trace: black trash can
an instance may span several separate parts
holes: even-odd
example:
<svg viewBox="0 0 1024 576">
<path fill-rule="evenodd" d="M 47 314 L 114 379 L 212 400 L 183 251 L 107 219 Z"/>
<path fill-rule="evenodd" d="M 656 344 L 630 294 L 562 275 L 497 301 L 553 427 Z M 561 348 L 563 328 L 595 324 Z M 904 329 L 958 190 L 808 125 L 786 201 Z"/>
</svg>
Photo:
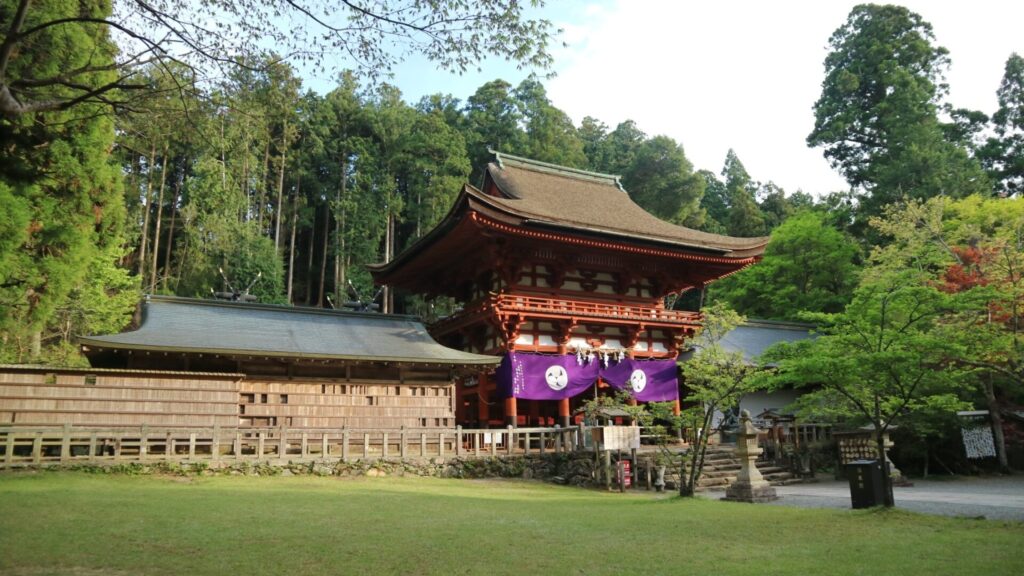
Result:
<svg viewBox="0 0 1024 576">
<path fill-rule="evenodd" d="M 849 463 L 846 468 L 850 484 L 852 509 L 861 509 L 884 505 L 885 501 L 884 496 L 883 474 L 882 467 L 877 460 L 859 460 Z"/>
</svg>

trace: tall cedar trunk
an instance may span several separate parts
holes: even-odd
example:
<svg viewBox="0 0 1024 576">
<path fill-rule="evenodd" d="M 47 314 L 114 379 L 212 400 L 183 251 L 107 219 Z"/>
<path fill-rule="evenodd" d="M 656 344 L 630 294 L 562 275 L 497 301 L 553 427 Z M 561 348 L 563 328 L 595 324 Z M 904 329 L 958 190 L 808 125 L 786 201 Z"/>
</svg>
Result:
<svg viewBox="0 0 1024 576">
<path fill-rule="evenodd" d="M 325 201 L 324 206 L 323 235 L 322 254 L 320 270 L 320 278 L 317 305 L 322 307 L 324 303 L 325 288 L 326 272 L 326 268 L 329 250 L 330 226 L 330 209 L 329 202 Z"/>
<path fill-rule="evenodd" d="M 266 196 L 266 185 L 268 181 L 266 176 L 269 168 L 269 157 L 270 139 L 268 136 L 265 146 L 265 150 L 262 173 L 260 179 L 257 213 L 257 218 L 259 229 L 263 231 L 263 214 L 265 210 Z"/>
<path fill-rule="evenodd" d="M 984 393 L 989 413 L 993 436 L 999 467 L 1002 473 L 1010 473 L 1003 429 L 1003 421 L 1001 411 L 1001 405 L 996 395 L 992 381 L 991 375 L 987 375 L 984 387 Z"/>
<path fill-rule="evenodd" d="M 250 205 L 252 201 L 250 193 L 249 180 L 249 164 L 248 143 L 246 143 L 246 148 L 243 154 L 243 159 L 242 176 L 240 186 L 242 195 L 245 200 L 246 205 Z M 243 221 L 244 221 L 252 217 L 248 213 Z M 249 212 L 251 213 L 251 208 Z"/>
<path fill-rule="evenodd" d="M 309 228 L 309 237 L 306 273 L 306 288 L 305 305 L 311 305 L 312 301 L 313 287 L 313 282 L 315 238 L 315 223 L 316 211 L 314 206 L 313 218 Z"/>
<path fill-rule="evenodd" d="M 167 244 L 165 251 L 164 270 L 164 288 L 167 289 L 167 281 L 173 274 L 171 266 L 171 256 L 174 245 L 174 237 L 178 199 L 180 195 L 180 189 L 183 177 L 181 178 L 176 178 L 174 195 L 170 204 L 171 219 L 169 225 Z"/>
<path fill-rule="evenodd" d="M 281 143 L 280 168 L 278 178 L 277 201 L 275 207 L 275 228 L 274 239 L 275 249 L 279 249 L 280 245 L 280 240 L 281 220 L 284 212 L 282 208 L 282 202 L 286 164 L 287 143 L 287 128 L 288 130 L 287 120 L 284 120 Z"/>
<path fill-rule="evenodd" d="M 343 151 L 341 159 L 341 180 L 336 202 L 335 209 L 342 213 L 339 223 L 336 227 L 335 242 L 334 270 L 335 288 L 335 299 L 338 304 L 342 303 L 347 300 L 345 293 L 345 270 L 342 265 L 343 261 L 342 245 L 344 229 L 343 230 L 344 215 L 343 202 L 347 195 L 347 152 Z"/>
<path fill-rule="evenodd" d="M 296 239 L 296 232 L 298 225 L 298 200 L 300 193 L 301 181 L 301 177 L 296 176 L 295 191 L 292 204 L 292 222 L 290 234 L 290 240 L 288 264 L 287 291 L 287 302 L 292 305 L 295 255 Z"/>
<path fill-rule="evenodd" d="M 145 268 L 148 240 L 148 233 L 150 214 L 152 203 L 150 198 L 152 189 L 153 180 L 155 149 L 155 144 L 152 144 L 151 150 L 148 160 L 149 171 L 144 199 L 144 219 L 143 223 L 140 243 L 138 272 L 140 277 L 140 281 L 144 283 L 145 273 Z"/>
<path fill-rule="evenodd" d="M 138 187 L 139 154 L 133 153 L 131 158 L 128 182 L 125 188 L 137 197 L 138 193 Z M 119 258 L 119 266 L 123 268 L 127 266 L 128 260 L 128 254 L 126 253 Z"/>
<path fill-rule="evenodd" d="M 224 134 L 224 116 L 221 114 L 220 131 L 221 161 L 221 190 L 227 190 L 226 179 L 226 158 Z"/>
<path fill-rule="evenodd" d="M 159 260 L 159 250 L 163 200 L 166 180 L 166 174 L 168 150 L 165 146 L 161 171 L 161 178 L 157 203 L 156 206 L 156 218 L 153 239 L 152 263 L 150 276 L 149 293 L 154 292 L 156 284 L 157 269 Z"/>
<path fill-rule="evenodd" d="M 386 218 L 384 252 L 384 263 L 390 262 L 392 236 L 391 235 L 392 231 L 391 222 L 390 206 L 386 206 Z M 383 293 L 382 312 L 386 314 L 391 313 L 390 301 L 391 291 L 389 286 L 385 284 L 383 288 Z"/>
</svg>

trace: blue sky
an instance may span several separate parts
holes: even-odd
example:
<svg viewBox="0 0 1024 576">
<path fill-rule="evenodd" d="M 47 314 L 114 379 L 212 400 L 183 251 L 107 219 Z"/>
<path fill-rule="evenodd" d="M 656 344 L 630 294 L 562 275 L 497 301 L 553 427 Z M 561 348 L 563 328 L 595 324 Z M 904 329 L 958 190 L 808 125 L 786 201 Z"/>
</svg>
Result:
<svg viewBox="0 0 1024 576">
<path fill-rule="evenodd" d="M 850 0 L 719 0 L 714 2 L 642 0 L 550 0 L 547 6 L 534 12 L 565 29 L 562 38 L 570 47 L 555 49 L 555 78 L 545 81 L 551 101 L 578 123 L 589 114 L 612 126 L 631 118 L 649 135 L 666 134 L 682 144 L 695 167 L 719 172 L 729 147 L 734 148 L 755 180 L 772 180 L 790 192 L 800 189 L 817 195 L 845 188 L 845 183 L 826 163 L 820 150 L 807 148 L 804 140 L 814 124 L 812 106 L 819 95 L 828 38 L 858 2 Z M 1024 2 L 915 0 L 901 2 L 933 25 L 937 42 L 951 51 L 952 66 L 947 77 L 951 88 L 949 100 L 955 105 L 992 113 L 996 107 L 995 93 L 1010 52 L 1024 53 L 1024 37 L 1019 28 L 1024 19 Z M 396 68 L 393 80 L 410 103 L 429 93 L 449 93 L 463 100 L 485 82 L 501 77 L 515 85 L 530 73 L 494 58 L 479 65 L 484 70 L 459 76 L 436 70 L 431 63 L 414 58 Z M 328 83 L 307 80 L 307 85 L 321 91 Z"/>
</svg>

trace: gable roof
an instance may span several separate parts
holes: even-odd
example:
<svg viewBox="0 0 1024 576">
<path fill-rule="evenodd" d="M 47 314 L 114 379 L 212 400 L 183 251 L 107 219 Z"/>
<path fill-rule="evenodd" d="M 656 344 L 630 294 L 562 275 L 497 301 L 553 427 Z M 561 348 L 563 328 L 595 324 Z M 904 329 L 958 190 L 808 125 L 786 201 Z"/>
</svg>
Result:
<svg viewBox="0 0 1024 576">
<path fill-rule="evenodd" d="M 729 332 L 721 339 L 720 344 L 724 352 L 740 352 L 746 362 L 753 363 L 771 346 L 780 342 L 794 342 L 816 337 L 812 332 L 814 326 L 810 324 L 770 320 L 750 319 Z M 700 352 L 692 349 L 681 354 L 679 359 L 684 361 L 692 358 L 694 354 Z"/>
<path fill-rule="evenodd" d="M 632 200 L 622 187 L 618 176 L 602 174 L 567 168 L 501 153 L 495 153 L 495 162 L 489 163 L 482 192 L 467 186 L 466 192 L 477 200 L 507 214 L 520 217 L 524 225 L 558 228 L 627 238 L 712 252 L 728 258 L 744 258 L 761 255 L 770 237 L 738 238 L 699 231 L 666 222 L 647 212 Z"/>
<path fill-rule="evenodd" d="M 141 326 L 136 330 L 116 334 L 79 338 L 82 345 L 95 348 L 232 355 L 256 355 L 298 359 L 344 360 L 402 362 L 453 365 L 496 365 L 500 358 L 462 352 L 442 346 L 430 337 L 422 323 L 413 316 L 379 314 L 159 296 L 148 296 L 143 304 Z"/>
<path fill-rule="evenodd" d="M 754 361 L 771 346 L 779 342 L 793 342 L 815 337 L 810 333 L 814 326 L 808 324 L 766 320 L 749 320 L 724 336 L 720 342 L 723 349 L 729 352 L 741 352 L 748 362 Z"/>
</svg>

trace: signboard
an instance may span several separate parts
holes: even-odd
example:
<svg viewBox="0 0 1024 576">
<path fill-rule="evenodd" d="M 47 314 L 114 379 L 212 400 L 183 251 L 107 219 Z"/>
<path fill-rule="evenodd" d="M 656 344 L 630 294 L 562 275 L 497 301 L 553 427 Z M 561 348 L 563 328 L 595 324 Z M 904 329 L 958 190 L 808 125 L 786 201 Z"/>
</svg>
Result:
<svg viewBox="0 0 1024 576">
<path fill-rule="evenodd" d="M 640 428 L 635 426 L 604 426 L 592 428 L 593 438 L 602 450 L 626 450 L 639 449 L 640 445 Z"/>
</svg>

